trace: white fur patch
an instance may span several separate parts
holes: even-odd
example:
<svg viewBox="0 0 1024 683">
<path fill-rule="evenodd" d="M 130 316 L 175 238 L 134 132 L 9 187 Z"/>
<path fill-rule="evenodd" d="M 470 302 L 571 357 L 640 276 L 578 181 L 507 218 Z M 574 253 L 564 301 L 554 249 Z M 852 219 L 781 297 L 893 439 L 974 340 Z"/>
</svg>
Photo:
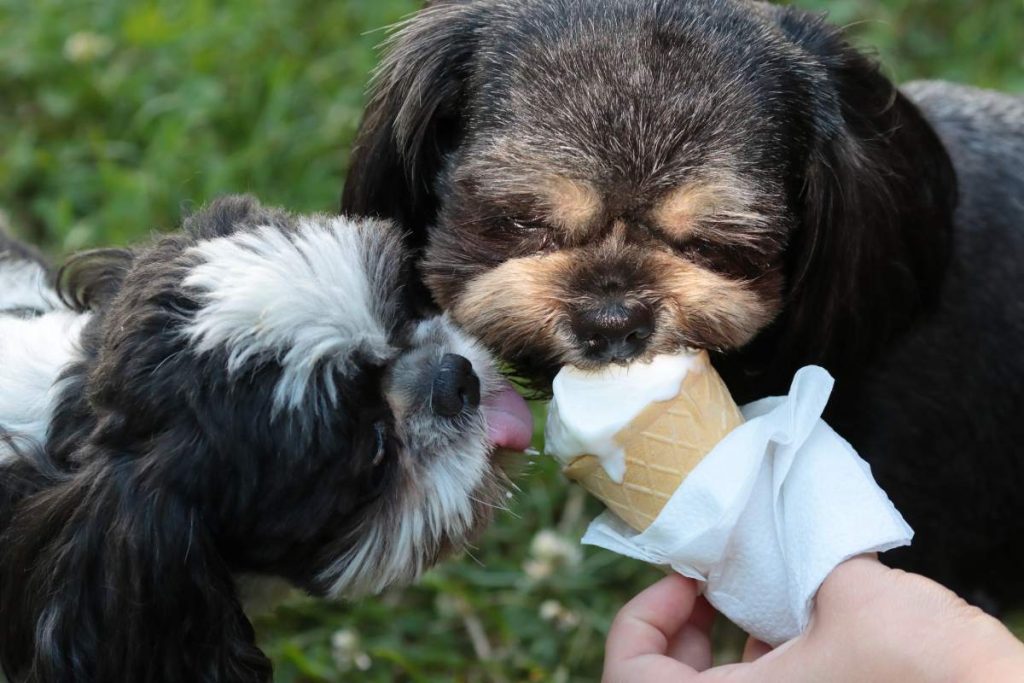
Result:
<svg viewBox="0 0 1024 683">
<path fill-rule="evenodd" d="M 376 247 L 375 224 L 353 222 L 344 218 L 325 216 L 299 219 L 294 233 L 268 226 L 199 244 L 188 252 L 199 260 L 183 283 L 202 292 L 202 307 L 186 330 L 199 351 L 208 352 L 221 347 L 228 351 L 228 371 L 237 372 L 247 361 L 263 356 L 274 357 L 284 369 L 275 393 L 276 409 L 298 406 L 319 368 L 332 403 L 338 399 L 330 371 L 345 364 L 351 352 L 359 348 L 378 357 L 389 350 L 386 329 L 373 313 L 375 309 L 366 264 L 366 250 Z"/>
<path fill-rule="evenodd" d="M 61 387 L 57 380 L 62 370 L 70 363 L 78 360 L 80 353 L 78 342 L 83 327 L 90 315 L 61 310 L 33 318 L 23 319 L 11 316 L 0 316 L 0 427 L 15 436 L 28 438 L 39 444 L 44 444 Z M 0 462 L 11 455 L 0 442 Z"/>
<path fill-rule="evenodd" d="M 25 260 L 6 260 L 0 260 L 0 311 L 18 309 L 29 309 L 41 311 L 49 311 L 63 307 L 51 285 L 46 272 L 37 262 Z"/>
<path fill-rule="evenodd" d="M 479 433 L 459 440 L 453 451 L 430 454 L 430 464 L 415 476 L 418 482 L 405 490 L 410 495 L 401 501 L 396 520 L 375 517 L 369 520 L 357 545 L 322 575 L 333 582 L 330 591 L 333 596 L 357 597 L 361 595 L 378 593 L 389 586 L 407 583 L 417 578 L 428 569 L 427 560 L 434 556 L 428 549 L 435 548 L 445 536 L 459 540 L 473 525 L 473 494 L 485 475 L 490 452 L 482 428 Z"/>
<path fill-rule="evenodd" d="M 404 463 L 414 484 L 404 489 L 406 495 L 390 520 L 377 516 L 369 519 L 358 544 L 323 573 L 322 578 L 332 581 L 331 594 L 338 596 L 354 596 L 379 592 L 388 586 L 414 580 L 429 568 L 424 562 L 433 554 L 423 550 L 435 547 L 446 536 L 457 540 L 473 526 L 474 503 L 473 496 L 489 473 L 490 446 L 481 419 L 439 429 L 438 440 L 420 462 L 415 456 Z M 411 345 L 439 343 L 444 353 L 456 353 L 470 360 L 481 383 L 481 393 L 485 396 L 499 388 L 499 375 L 487 352 L 475 341 L 458 330 L 446 315 L 421 322 L 412 335 Z"/>
</svg>

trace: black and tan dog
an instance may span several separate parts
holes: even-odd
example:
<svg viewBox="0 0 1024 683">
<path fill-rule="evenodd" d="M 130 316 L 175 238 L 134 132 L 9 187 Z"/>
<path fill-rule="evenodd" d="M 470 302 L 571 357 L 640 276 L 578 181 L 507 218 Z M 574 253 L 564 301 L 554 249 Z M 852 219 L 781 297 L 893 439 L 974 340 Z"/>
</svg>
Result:
<svg viewBox="0 0 1024 683">
<path fill-rule="evenodd" d="M 937 577 L 975 600 L 1019 598 L 1024 591 L 1019 569 L 1024 563 L 1024 419 L 1024 100 L 1005 95 L 942 83 L 915 83 L 899 91 L 834 28 L 815 15 L 774 5 L 736 0 L 465 0 L 436 2 L 403 25 L 390 43 L 359 135 L 343 200 L 344 210 L 402 219 L 423 255 L 420 272 L 434 302 L 542 385 L 562 363 L 596 367 L 692 346 L 708 348 L 739 401 L 782 391 L 798 366 L 820 362 L 839 377 L 829 420 L 872 462 L 876 475 L 918 532 L 913 549 L 899 562 Z"/>
</svg>

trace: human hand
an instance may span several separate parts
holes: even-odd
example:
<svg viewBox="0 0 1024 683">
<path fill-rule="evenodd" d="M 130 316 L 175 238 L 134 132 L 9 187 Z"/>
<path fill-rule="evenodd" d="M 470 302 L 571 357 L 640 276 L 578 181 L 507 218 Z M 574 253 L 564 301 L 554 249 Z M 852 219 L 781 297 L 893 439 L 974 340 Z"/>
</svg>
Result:
<svg viewBox="0 0 1024 683">
<path fill-rule="evenodd" d="M 774 650 L 754 640 L 747 641 L 742 663 L 713 668 L 709 632 L 716 613 L 697 592 L 696 582 L 677 575 L 667 577 L 637 596 L 618 613 L 608 637 L 603 682 L 608 683 L 682 683 L 712 681 L 827 681 L 844 682 L 1017 681 L 1024 680 L 1024 645 L 996 620 L 968 604 L 943 587 L 923 577 L 890 569 L 870 557 L 857 557 L 837 567 L 821 586 L 809 627 L 804 634 Z"/>
</svg>

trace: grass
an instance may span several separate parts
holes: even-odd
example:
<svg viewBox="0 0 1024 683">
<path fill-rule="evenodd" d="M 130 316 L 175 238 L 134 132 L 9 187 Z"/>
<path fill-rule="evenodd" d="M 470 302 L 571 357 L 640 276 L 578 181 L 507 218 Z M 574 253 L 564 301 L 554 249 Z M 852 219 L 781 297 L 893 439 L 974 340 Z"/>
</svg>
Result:
<svg viewBox="0 0 1024 683">
<path fill-rule="evenodd" d="M 335 208 L 347 160 L 346 151 L 359 120 L 366 78 L 376 60 L 373 48 L 384 37 L 380 30 L 416 7 L 414 0 L 264 0 L 34 0 L 0 0 L 0 205 L 20 232 L 57 254 L 89 246 L 130 242 L 176 225 L 183 210 L 222 193 L 248 191 L 298 211 Z M 598 505 L 566 486 L 550 462 L 537 460 L 520 479 L 521 492 L 473 552 L 430 573 L 419 585 L 354 605 L 295 600 L 257 621 L 260 641 L 275 659 L 278 681 L 590 681 L 598 679 L 605 632 L 618 606 L 659 575 L 656 570 L 575 544 Z M 944 78 L 1018 91 L 1024 90 L 1024 51 L 1019 45 L 1024 3 L 1014 0 L 806 0 L 806 6 L 828 11 L 866 46 L 874 46 L 896 79 Z M 720 656 L 736 656 L 736 634 L 725 630 L 718 639 Z M 1024 619 L 1014 624 L 1024 634 Z"/>
</svg>

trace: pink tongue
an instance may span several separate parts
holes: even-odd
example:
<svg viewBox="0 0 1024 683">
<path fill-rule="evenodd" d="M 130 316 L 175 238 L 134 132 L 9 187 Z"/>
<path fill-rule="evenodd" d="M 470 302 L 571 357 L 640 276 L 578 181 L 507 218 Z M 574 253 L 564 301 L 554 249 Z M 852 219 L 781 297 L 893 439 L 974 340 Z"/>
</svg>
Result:
<svg viewBox="0 0 1024 683">
<path fill-rule="evenodd" d="M 518 394 L 509 382 L 502 380 L 502 385 L 497 393 L 492 394 L 484 400 L 482 407 L 489 439 L 496 447 L 519 451 L 524 450 L 529 447 L 532 440 L 533 418 L 525 400 Z"/>
</svg>

